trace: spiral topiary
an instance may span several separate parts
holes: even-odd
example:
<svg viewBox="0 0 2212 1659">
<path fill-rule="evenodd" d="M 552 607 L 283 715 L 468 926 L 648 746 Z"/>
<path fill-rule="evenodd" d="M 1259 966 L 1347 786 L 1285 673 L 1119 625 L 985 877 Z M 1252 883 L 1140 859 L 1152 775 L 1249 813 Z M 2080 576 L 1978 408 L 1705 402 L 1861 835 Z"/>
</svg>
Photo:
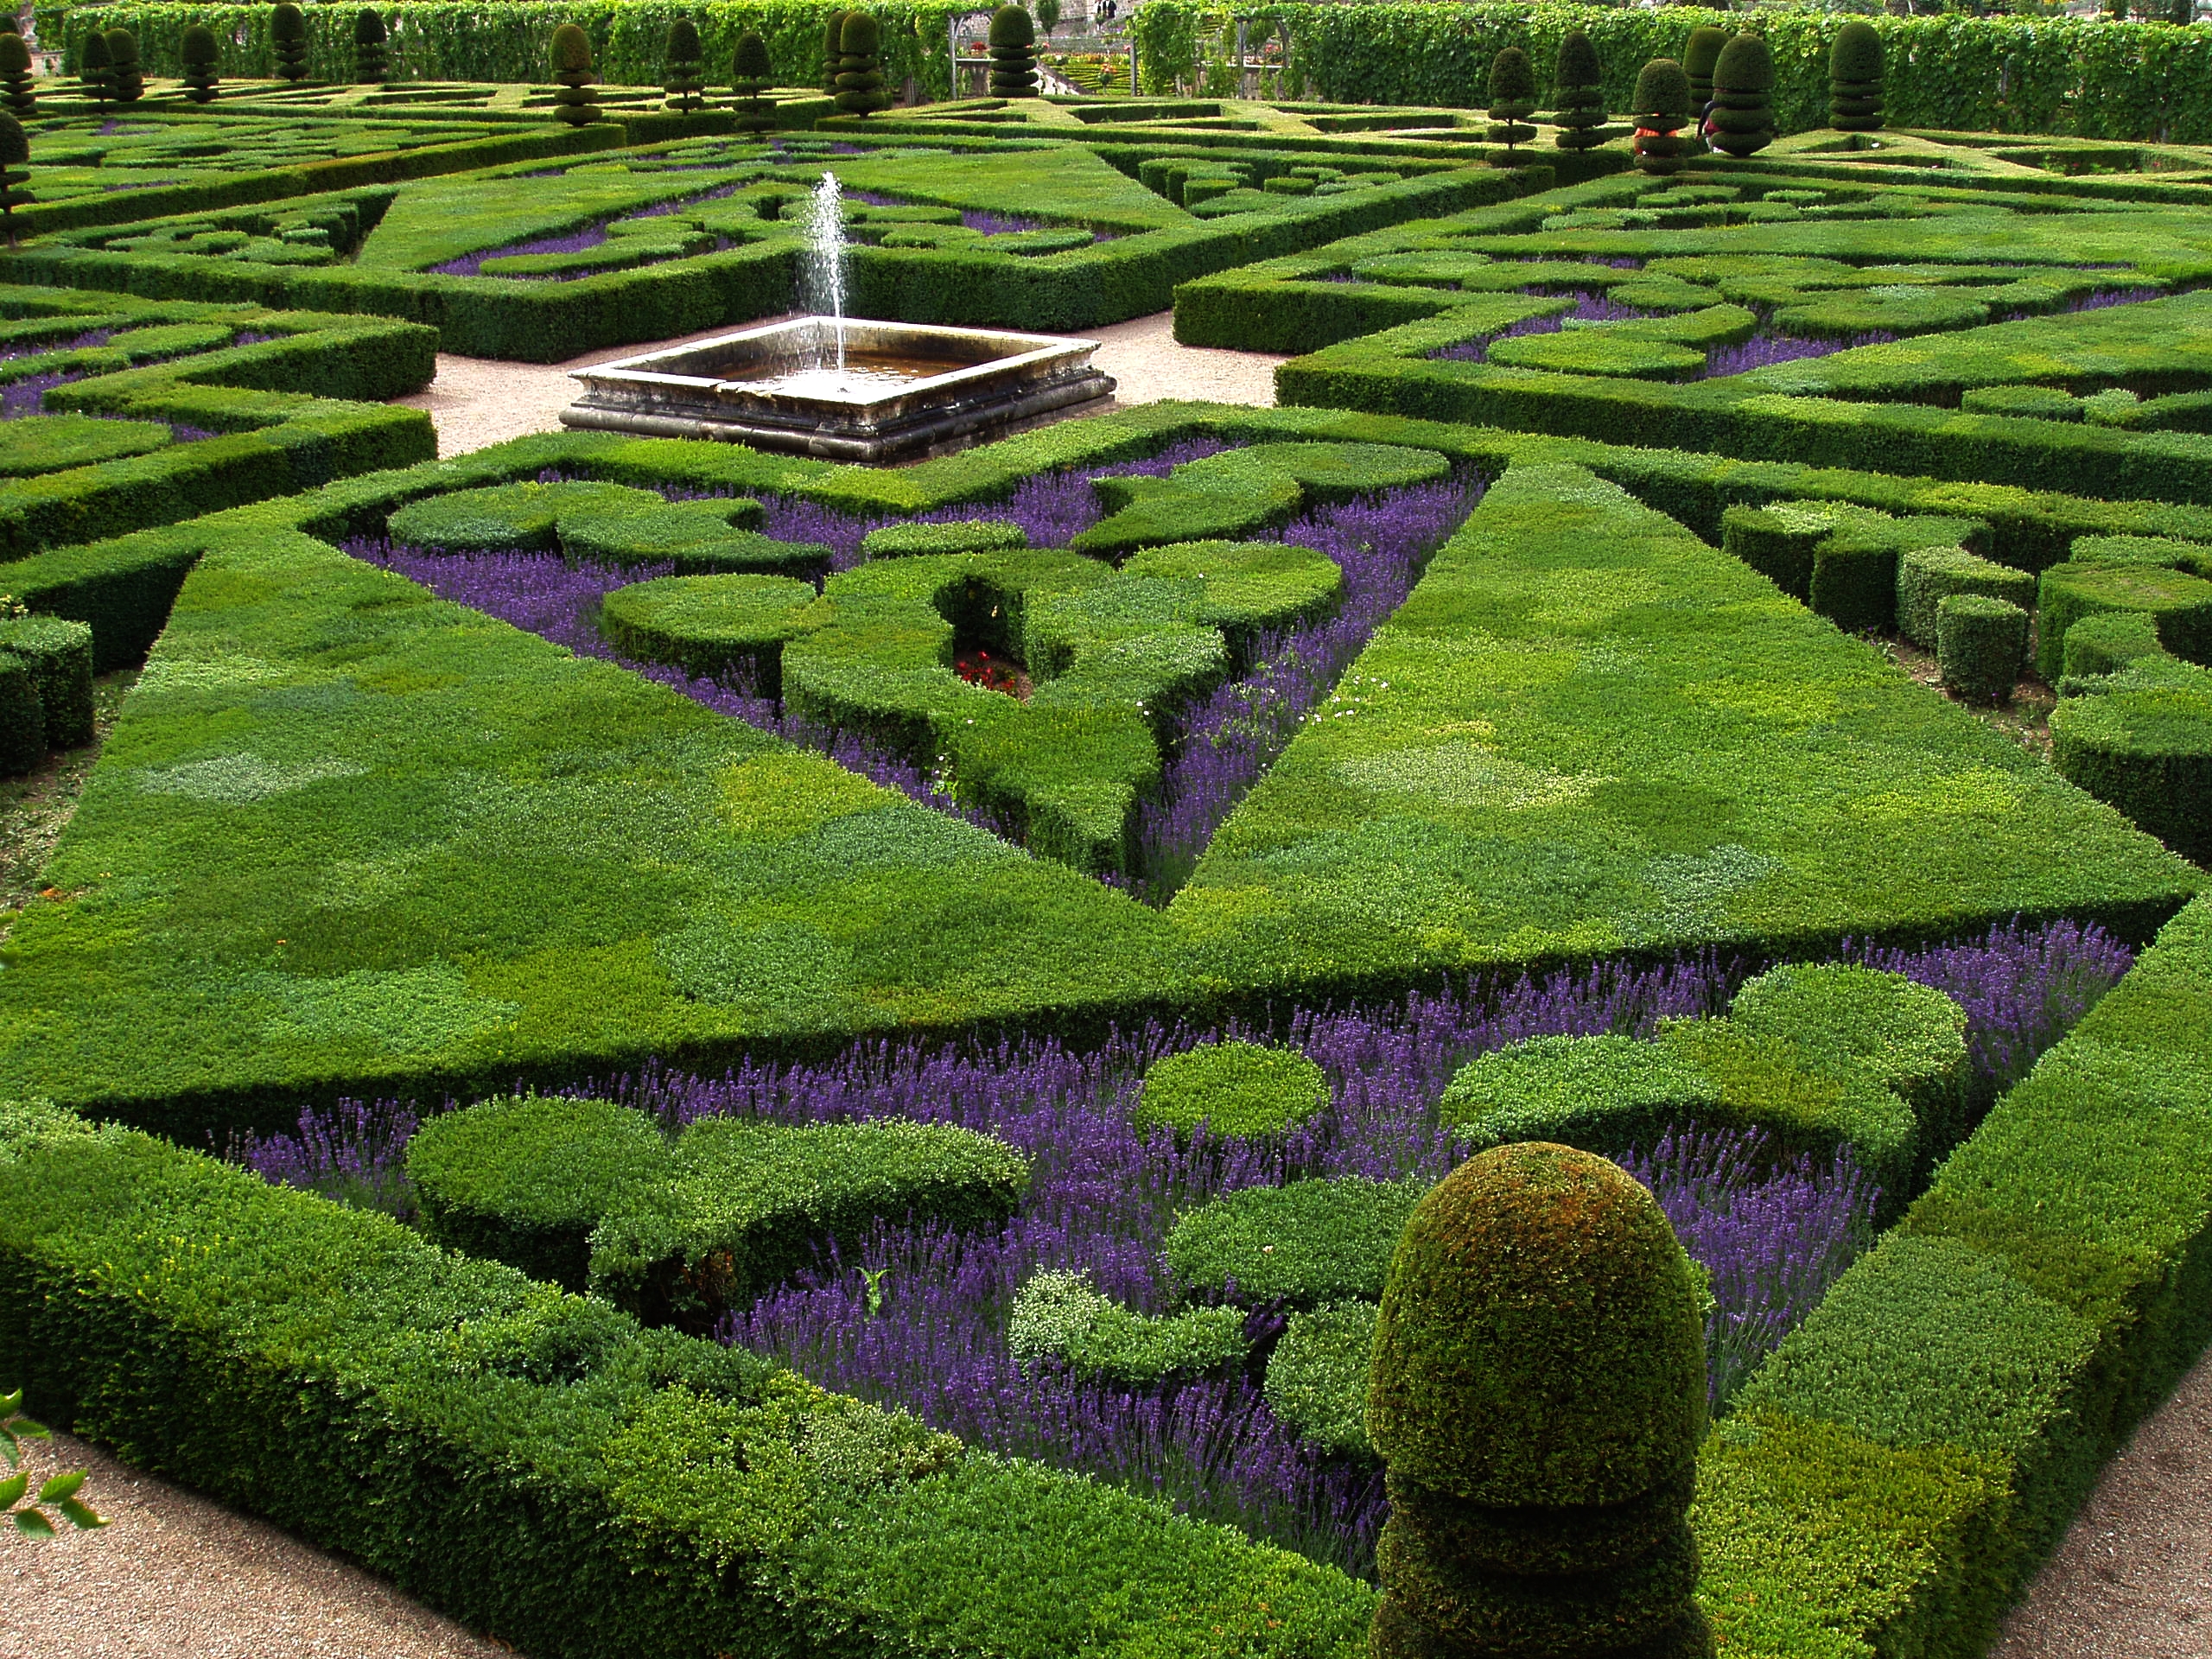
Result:
<svg viewBox="0 0 2212 1659">
<path fill-rule="evenodd" d="M 382 17 L 373 8 L 363 8 L 355 16 L 353 32 L 356 82 L 381 85 L 387 78 L 389 67 L 387 48 L 388 31 Z"/>
<path fill-rule="evenodd" d="M 10 31 L 0 35 L 0 106 L 18 118 L 29 118 L 36 114 L 36 104 L 31 60 L 28 46 L 20 35 Z"/>
<path fill-rule="evenodd" d="M 858 10 L 847 13 L 842 30 L 840 67 L 836 79 L 836 105 L 846 113 L 863 118 L 889 106 L 892 98 L 884 91 L 885 79 L 881 72 L 880 26 L 873 15 Z"/>
<path fill-rule="evenodd" d="M 1713 1653 L 1712 1637 L 1693 1599 L 1698 1552 L 1687 1521 L 1706 1400 L 1701 1300 L 1691 1265 L 1650 1193 L 1605 1159 L 1552 1143 L 1525 1142 L 1495 1148 L 1462 1165 L 1420 1201 L 1397 1245 L 1376 1319 L 1367 1407 L 1367 1433 L 1385 1463 L 1390 1512 L 1376 1554 L 1383 1598 L 1370 1635 L 1373 1659 L 1485 1655 L 1637 1655 L 1638 1659 L 1684 1659 Z"/>
<path fill-rule="evenodd" d="M 29 149 L 26 130 L 12 113 L 0 111 L 0 222 L 4 224 L 8 246 L 16 245 L 16 232 L 11 215 L 15 208 L 29 205 L 34 199 L 28 190 Z"/>
<path fill-rule="evenodd" d="M 1488 86 L 1491 125 L 1486 134 L 1489 143 L 1504 145 L 1509 150 L 1537 137 L 1536 130 L 1527 124 L 1527 117 L 1535 112 L 1536 89 L 1533 67 L 1525 52 L 1516 47 L 1507 47 L 1497 54 L 1491 67 Z"/>
<path fill-rule="evenodd" d="M 1689 144 L 1678 134 L 1689 118 L 1690 84 L 1681 66 L 1671 59 L 1651 60 L 1640 72 L 1634 97 L 1632 149 L 1640 167 L 1647 173 L 1663 176 L 1679 171 Z"/>
<path fill-rule="evenodd" d="M 1877 131 L 1884 126 L 1883 100 L 1884 48 L 1881 35 L 1872 25 L 1857 19 L 1845 22 L 1837 32 L 1830 53 L 1830 126 L 1843 131 Z"/>
<path fill-rule="evenodd" d="M 588 39 L 580 26 L 566 22 L 555 29 L 550 44 L 550 59 L 553 78 L 559 86 L 554 96 L 556 118 L 573 126 L 580 126 L 595 121 L 599 113 L 593 84 L 596 79 Z"/>
<path fill-rule="evenodd" d="M 112 96 L 119 105 L 137 102 L 143 96 L 144 84 L 138 44 L 135 34 L 127 29 L 117 28 L 106 31 L 106 46 L 111 66 Z"/>
<path fill-rule="evenodd" d="M 1022 6 L 1009 3 L 998 8 L 992 15 L 987 35 L 992 64 L 988 88 L 994 97 L 1018 98 L 1036 96 L 1038 86 L 1034 53 L 1034 28 L 1030 14 Z"/>
<path fill-rule="evenodd" d="M 1707 121 L 1708 137 L 1714 149 L 1735 157 L 1748 156 L 1774 142 L 1771 94 L 1775 81 L 1775 67 L 1770 50 L 1762 36 L 1742 33 L 1730 41 L 1721 52 L 1715 68 L 1713 98 Z"/>
<path fill-rule="evenodd" d="M 1554 95 L 1556 148 L 1578 150 L 1592 148 L 1602 142 L 1606 111 L 1602 88 L 1602 65 L 1592 42 L 1584 31 L 1570 30 L 1561 40 L 1555 71 Z"/>
<path fill-rule="evenodd" d="M 756 31 L 748 30 L 741 35 L 734 49 L 733 61 L 733 86 L 741 102 L 736 124 L 741 132 L 771 131 L 776 124 L 772 109 L 765 102 L 763 95 L 773 81 L 773 69 L 764 40 Z"/>
<path fill-rule="evenodd" d="M 1681 65 L 1689 84 L 1688 111 L 1701 120 L 1713 96 L 1714 71 L 1719 55 L 1731 37 L 1727 30 L 1714 26 L 1703 26 L 1694 29 L 1688 40 Z"/>
<path fill-rule="evenodd" d="M 842 10 L 833 10 L 825 17 L 823 47 L 823 87 L 833 95 L 836 90 L 836 79 L 840 71 L 842 51 L 842 29 L 848 13 Z"/>
<path fill-rule="evenodd" d="M 701 42 L 696 24 L 689 18 L 678 18 L 671 24 L 664 45 L 664 88 L 667 106 L 684 114 L 694 113 L 701 108 L 704 81 Z"/>
<path fill-rule="evenodd" d="M 79 78 L 83 94 L 93 99 L 99 109 L 103 111 L 114 95 L 114 73 L 105 33 L 96 29 L 87 33 L 79 48 Z"/>
<path fill-rule="evenodd" d="M 306 22 L 302 10 L 289 0 L 283 0 L 273 9 L 270 22 L 275 76 L 288 82 L 299 83 L 307 79 L 308 50 Z"/>
<path fill-rule="evenodd" d="M 186 98 L 196 104 L 207 104 L 216 98 L 219 76 L 217 71 L 218 47 L 213 34 L 202 25 L 194 24 L 185 29 L 180 40 L 179 57 Z"/>
</svg>

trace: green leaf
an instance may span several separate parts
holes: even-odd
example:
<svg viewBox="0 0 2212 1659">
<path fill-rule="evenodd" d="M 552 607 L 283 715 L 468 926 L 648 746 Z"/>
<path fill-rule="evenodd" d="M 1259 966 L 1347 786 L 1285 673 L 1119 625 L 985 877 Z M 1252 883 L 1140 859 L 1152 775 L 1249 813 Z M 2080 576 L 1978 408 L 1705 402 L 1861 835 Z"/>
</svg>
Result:
<svg viewBox="0 0 2212 1659">
<path fill-rule="evenodd" d="M 79 1489 L 86 1478 L 85 1472 L 80 1471 L 54 1476 L 42 1486 L 35 1501 L 41 1503 L 54 1502 L 73 1496 Z"/>
<path fill-rule="evenodd" d="M 106 1526 L 110 1523 L 81 1501 L 73 1497 L 67 1497 L 59 1501 L 57 1506 L 62 1514 L 76 1529 L 88 1530 Z"/>
<path fill-rule="evenodd" d="M 11 1508 L 22 1499 L 27 1490 L 29 1478 L 29 1471 L 21 1471 L 4 1482 L 0 1482 L 0 1509 Z"/>
<path fill-rule="evenodd" d="M 45 1516 L 35 1508 L 14 1512 L 11 1517 L 18 1531 L 27 1536 L 50 1539 L 56 1535 L 55 1529 Z"/>
</svg>

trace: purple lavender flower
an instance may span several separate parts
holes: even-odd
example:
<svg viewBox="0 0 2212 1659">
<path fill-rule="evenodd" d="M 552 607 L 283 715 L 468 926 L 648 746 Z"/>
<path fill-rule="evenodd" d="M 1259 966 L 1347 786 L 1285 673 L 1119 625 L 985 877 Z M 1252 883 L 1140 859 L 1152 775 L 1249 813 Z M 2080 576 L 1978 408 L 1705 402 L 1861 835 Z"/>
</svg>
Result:
<svg viewBox="0 0 2212 1659">
<path fill-rule="evenodd" d="M 301 1109 L 297 1135 L 233 1136 L 224 1154 L 275 1184 L 306 1189 L 359 1208 L 378 1210 L 410 1221 L 416 1212 L 413 1192 L 404 1175 L 404 1149 L 421 1121 L 412 1104 L 388 1099 L 368 1103 L 343 1098 L 326 1114 L 311 1106 Z"/>
<path fill-rule="evenodd" d="M 55 388 L 86 378 L 86 371 L 30 375 L 0 387 L 0 422 L 43 414 L 43 396 Z"/>
<path fill-rule="evenodd" d="M 1047 228 L 1047 221 L 982 210 L 963 210 L 960 222 L 967 227 L 979 232 L 987 237 L 1033 231 Z"/>
<path fill-rule="evenodd" d="M 19 346 L 0 350 L 0 363 L 15 360 L 22 358 L 99 347 L 108 344 L 113 336 L 113 330 L 102 328 L 80 334 L 64 342 Z"/>
<path fill-rule="evenodd" d="M 1709 348 L 1699 378 L 1723 378 L 1781 363 L 1821 357 L 1846 350 L 1891 342 L 1898 336 L 1885 331 L 1863 332 L 1846 339 L 1802 338 L 1770 331 L 1763 325 L 1750 339 L 1738 345 Z"/>
<path fill-rule="evenodd" d="M 429 267 L 424 274 L 454 276 L 479 276 L 482 262 L 492 258 L 531 255 L 578 252 L 602 245 L 608 240 L 604 219 L 573 232 L 536 238 L 465 255 Z"/>
</svg>

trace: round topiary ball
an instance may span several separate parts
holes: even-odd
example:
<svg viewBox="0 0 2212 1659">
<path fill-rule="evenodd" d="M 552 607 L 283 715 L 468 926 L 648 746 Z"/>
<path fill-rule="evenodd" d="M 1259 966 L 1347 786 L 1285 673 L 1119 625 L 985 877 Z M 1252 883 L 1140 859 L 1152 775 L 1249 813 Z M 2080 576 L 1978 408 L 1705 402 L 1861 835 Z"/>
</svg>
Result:
<svg viewBox="0 0 2212 1659">
<path fill-rule="evenodd" d="M 1135 1118 L 1140 1129 L 1163 1124 L 1185 1135 L 1203 1122 L 1213 1135 L 1243 1137 L 1284 1133 L 1313 1116 L 1327 1104 L 1330 1095 L 1325 1072 L 1302 1052 L 1223 1040 L 1161 1058 L 1147 1070 Z"/>
<path fill-rule="evenodd" d="M 217 61 L 218 48 L 213 33 L 203 25 L 194 23 L 188 27 L 181 35 L 179 51 L 180 61 L 186 65 L 213 65 Z"/>
<path fill-rule="evenodd" d="M 1562 1507 L 1626 1503 L 1681 1476 L 1704 1428 L 1706 1388 L 1700 1299 L 1690 1263 L 1652 1194 L 1609 1160 L 1551 1142 L 1522 1142 L 1496 1148 L 1463 1164 L 1421 1201 L 1399 1243 L 1381 1303 L 1368 1408 L 1369 1432 L 1395 1478 L 1483 1507 Z"/>
<path fill-rule="evenodd" d="M 1632 110 L 1640 124 L 1646 114 L 1672 118 L 1677 124 L 1689 114 L 1690 81 L 1681 65 L 1674 60 L 1662 58 L 1648 62 L 1638 74 Z"/>
<path fill-rule="evenodd" d="M 1738 96 L 1770 93 L 1775 83 L 1775 70 L 1770 48 L 1761 35 L 1740 34 L 1729 40 L 1721 50 L 1714 67 L 1713 82 L 1716 95 Z"/>
<path fill-rule="evenodd" d="M 588 37 L 581 27 L 573 23 L 563 23 L 555 29 L 551 44 L 551 63 L 556 74 L 585 73 L 591 69 L 593 58 Z"/>
<path fill-rule="evenodd" d="M 1017 3 L 1000 6 L 992 15 L 988 25 L 988 43 L 991 48 L 1031 47 L 1034 42 L 1034 26 L 1030 13 Z"/>
<path fill-rule="evenodd" d="M 1830 73 L 1832 82 L 1845 84 L 1878 82 L 1884 74 L 1884 47 L 1880 33 L 1871 24 L 1856 19 L 1845 22 L 1838 30 L 1831 47 Z"/>
</svg>

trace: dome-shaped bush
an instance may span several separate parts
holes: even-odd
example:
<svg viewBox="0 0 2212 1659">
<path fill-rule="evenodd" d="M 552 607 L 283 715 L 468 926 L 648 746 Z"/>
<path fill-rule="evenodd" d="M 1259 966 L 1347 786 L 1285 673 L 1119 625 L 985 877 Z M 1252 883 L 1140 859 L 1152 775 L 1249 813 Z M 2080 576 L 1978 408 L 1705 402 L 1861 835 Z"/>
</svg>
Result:
<svg viewBox="0 0 2212 1659">
<path fill-rule="evenodd" d="M 1576 150 L 1591 148 L 1602 142 L 1606 111 L 1602 88 L 1602 65 L 1589 35 L 1578 29 L 1569 31 L 1561 41 L 1555 69 L 1554 91 L 1555 145 L 1561 149 Z"/>
<path fill-rule="evenodd" d="M 0 35 L 0 107 L 19 118 L 30 118 L 37 113 L 32 62 L 28 46 L 19 35 L 10 32 Z"/>
<path fill-rule="evenodd" d="M 112 95 L 118 103 L 132 103 L 143 97 L 144 87 L 139 47 L 136 35 L 127 29 L 118 28 L 106 30 L 106 43 L 112 79 Z"/>
<path fill-rule="evenodd" d="M 217 72 L 218 44 L 213 33 L 203 25 L 194 24 L 188 27 L 180 37 L 179 57 L 186 98 L 197 104 L 207 104 L 217 96 Z"/>
<path fill-rule="evenodd" d="M 765 41 L 757 31 L 747 30 L 741 35 L 734 49 L 734 66 L 739 79 L 766 84 L 773 78 L 773 68 Z"/>
<path fill-rule="evenodd" d="M 1330 1088 L 1322 1069 L 1301 1052 L 1224 1040 L 1157 1060 L 1146 1072 L 1135 1119 L 1141 1128 L 1163 1124 L 1185 1134 L 1204 1121 L 1211 1135 L 1244 1136 L 1281 1133 L 1307 1120 L 1327 1105 Z"/>
<path fill-rule="evenodd" d="M 1884 125 L 1882 86 L 1884 72 L 1884 48 L 1880 34 L 1871 24 L 1857 20 L 1846 22 L 1839 30 L 1830 50 L 1830 125 L 1844 131 L 1876 130 Z"/>
<path fill-rule="evenodd" d="M 1009 4 L 1000 6 L 992 15 L 988 30 L 989 52 L 992 61 L 988 88 L 994 97 L 1018 98 L 1035 96 L 1038 86 L 1034 56 L 1035 26 L 1028 11 L 1020 5 Z"/>
<path fill-rule="evenodd" d="M 306 79 L 308 67 L 308 43 L 305 16 L 290 0 L 283 0 L 271 10 L 270 29 L 275 76 L 294 84 Z"/>
<path fill-rule="evenodd" d="M 1632 119 L 1636 126 L 1631 145 L 1640 167 L 1648 173 L 1664 176 L 1679 170 L 1688 143 L 1678 133 L 1690 117 L 1691 84 L 1681 65 L 1669 59 L 1656 59 L 1646 64 L 1639 73 L 1633 101 Z"/>
<path fill-rule="evenodd" d="M 836 81 L 837 107 L 846 113 L 864 117 L 888 106 L 892 99 L 885 91 L 880 56 L 880 31 L 874 15 L 856 10 L 846 14 L 842 30 L 839 68 Z"/>
<path fill-rule="evenodd" d="M 1023 7 L 1014 3 L 1000 6 L 992 15 L 988 24 L 988 43 L 991 48 L 1029 47 L 1034 44 L 1034 27 L 1031 14 Z"/>
<path fill-rule="evenodd" d="M 373 8 L 365 8 L 357 13 L 354 22 L 355 80 L 359 83 L 379 84 L 386 79 L 389 67 L 387 49 L 388 30 L 379 14 Z"/>
<path fill-rule="evenodd" d="M 581 27 L 573 23 L 564 23 L 556 28 L 552 36 L 550 54 L 551 67 L 556 75 L 591 70 L 593 60 L 588 39 Z"/>
<path fill-rule="evenodd" d="M 756 31 L 747 30 L 741 35 L 734 48 L 733 62 L 733 87 L 742 102 L 736 124 L 741 131 L 758 133 L 772 130 L 776 124 L 773 111 L 762 97 L 772 82 L 774 71 L 765 41 Z"/>
<path fill-rule="evenodd" d="M 664 89 L 669 108 L 687 115 L 699 110 L 705 83 L 700 40 L 696 24 L 689 18 L 678 18 L 671 24 L 664 42 Z"/>
<path fill-rule="evenodd" d="M 847 14 L 841 33 L 841 48 L 842 55 L 873 54 L 879 51 L 880 36 L 880 25 L 873 14 L 854 10 Z"/>
<path fill-rule="evenodd" d="M 1775 81 L 1775 68 L 1770 47 L 1762 36 L 1746 33 L 1736 35 L 1726 44 L 1714 67 L 1713 83 L 1716 96 L 1771 92 Z"/>
<path fill-rule="evenodd" d="M 15 168 L 27 165 L 29 155 L 28 135 L 22 124 L 10 115 L 0 114 L 0 167 Z"/>
<path fill-rule="evenodd" d="M 1503 48 L 1493 60 L 1489 76 L 1489 111 L 1492 122 L 1486 136 L 1491 143 L 1503 144 L 1510 149 L 1536 137 L 1536 129 L 1526 124 L 1526 118 L 1535 111 L 1536 86 L 1533 66 L 1524 51 L 1516 46 Z"/>
<path fill-rule="evenodd" d="M 1554 84 L 1562 86 L 1595 86 L 1599 81 L 1602 73 L 1601 61 L 1593 42 L 1584 30 L 1573 29 L 1561 39 L 1557 60 Z"/>
<path fill-rule="evenodd" d="M 1715 26 L 1701 26 L 1693 30 L 1687 42 L 1681 65 L 1688 82 L 1690 113 L 1699 113 L 1712 94 L 1716 64 L 1730 37 L 1728 31 Z"/>
<path fill-rule="evenodd" d="M 589 41 L 580 26 L 569 22 L 556 28 L 550 49 L 554 79 L 559 86 L 554 97 L 556 118 L 574 127 L 587 124 L 597 118 L 596 93 L 591 84 L 596 80 Z"/>
<path fill-rule="evenodd" d="M 823 84 L 825 90 L 834 93 L 842 52 L 842 29 L 847 13 L 844 10 L 834 10 L 826 15 L 824 22 Z"/>
<path fill-rule="evenodd" d="M 690 18 L 678 18 L 671 24 L 664 43 L 664 56 L 670 60 L 696 61 L 701 58 L 702 48 L 696 25 Z"/>
<path fill-rule="evenodd" d="M 1771 143 L 1774 137 L 1770 93 L 1776 78 L 1771 54 L 1764 38 L 1745 33 L 1730 41 L 1721 54 L 1715 68 L 1709 136 L 1714 148 L 1733 156 L 1749 156 Z"/>
</svg>

